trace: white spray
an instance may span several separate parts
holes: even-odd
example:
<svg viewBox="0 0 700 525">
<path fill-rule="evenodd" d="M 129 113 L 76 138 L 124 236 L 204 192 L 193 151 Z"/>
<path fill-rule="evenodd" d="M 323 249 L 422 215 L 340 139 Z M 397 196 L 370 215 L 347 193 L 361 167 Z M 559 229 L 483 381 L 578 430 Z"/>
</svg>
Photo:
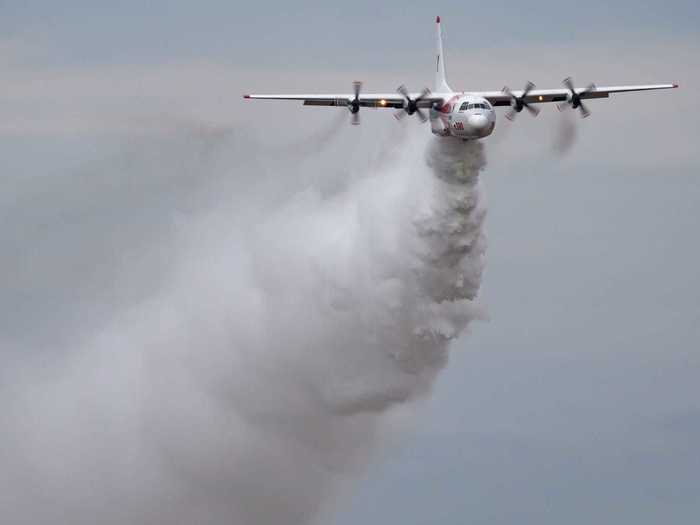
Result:
<svg viewBox="0 0 700 525">
<path fill-rule="evenodd" d="M 336 486 L 366 463 L 390 408 L 425 395 L 448 358 L 448 346 L 480 312 L 476 299 L 484 263 L 484 204 L 478 176 L 485 163 L 482 143 L 433 138 L 425 149 L 424 138 L 405 145 L 395 158 L 328 197 L 311 186 L 268 201 L 246 184 L 238 185 L 239 195 L 217 197 L 212 190 L 199 209 L 179 218 L 162 287 L 114 312 L 106 325 L 44 374 L 25 366 L 16 380 L 4 386 L 0 506 L 11 523 L 258 524 L 312 524 Z M 242 161 L 234 174 L 250 183 L 250 164 Z"/>
</svg>

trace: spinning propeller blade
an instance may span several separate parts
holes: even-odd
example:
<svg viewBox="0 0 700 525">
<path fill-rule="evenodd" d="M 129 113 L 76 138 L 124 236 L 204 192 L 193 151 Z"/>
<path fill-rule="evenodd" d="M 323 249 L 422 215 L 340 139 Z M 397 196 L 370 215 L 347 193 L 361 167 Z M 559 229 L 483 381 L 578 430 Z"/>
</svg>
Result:
<svg viewBox="0 0 700 525">
<path fill-rule="evenodd" d="M 513 121 L 519 112 L 525 109 L 533 116 L 537 116 L 541 110 L 531 105 L 525 100 L 529 92 L 533 90 L 535 86 L 532 82 L 528 81 L 521 96 L 517 97 L 512 92 L 507 86 L 503 88 L 503 92 L 511 98 L 511 108 L 505 115 L 507 119 Z"/>
<path fill-rule="evenodd" d="M 362 85 L 362 82 L 358 81 L 354 81 L 353 84 L 354 99 L 348 102 L 348 108 L 351 113 L 351 125 L 359 125 L 360 121 L 359 113 L 360 107 L 360 102 L 359 97 Z"/>
<path fill-rule="evenodd" d="M 432 92 L 426 87 L 417 98 L 411 99 L 408 91 L 404 85 L 402 85 L 397 88 L 397 92 L 403 96 L 405 100 L 403 107 L 395 112 L 394 115 L 397 120 L 400 120 L 407 115 L 411 115 L 415 114 L 423 124 L 425 122 L 429 119 L 419 106 L 418 108 L 418 103 Z"/>
<path fill-rule="evenodd" d="M 562 83 L 570 92 L 569 96 L 566 102 L 559 103 L 556 107 L 561 111 L 570 107 L 573 109 L 579 109 L 581 117 L 585 118 L 589 116 L 590 112 L 581 99 L 582 96 L 596 89 L 595 84 L 591 83 L 585 88 L 577 93 L 572 80 L 571 77 L 567 77 Z"/>
</svg>

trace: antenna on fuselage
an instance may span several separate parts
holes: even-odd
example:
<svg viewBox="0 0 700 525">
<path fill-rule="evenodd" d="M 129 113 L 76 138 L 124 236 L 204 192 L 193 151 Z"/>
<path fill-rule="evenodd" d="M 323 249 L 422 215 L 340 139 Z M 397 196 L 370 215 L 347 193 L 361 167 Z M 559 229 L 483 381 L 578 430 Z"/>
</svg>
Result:
<svg viewBox="0 0 700 525">
<path fill-rule="evenodd" d="M 442 40 L 441 23 L 440 16 L 436 16 L 436 35 L 437 39 L 436 44 L 437 47 L 436 52 L 436 72 L 434 90 L 437 93 L 452 92 L 452 89 L 448 85 L 446 79 L 446 74 L 445 63 Z"/>
</svg>

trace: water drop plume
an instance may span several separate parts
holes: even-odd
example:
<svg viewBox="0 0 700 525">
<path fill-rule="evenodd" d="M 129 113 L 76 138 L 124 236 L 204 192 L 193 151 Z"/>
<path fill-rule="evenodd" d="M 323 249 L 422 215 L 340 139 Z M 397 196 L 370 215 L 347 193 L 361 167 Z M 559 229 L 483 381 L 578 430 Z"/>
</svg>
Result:
<svg viewBox="0 0 700 525">
<path fill-rule="evenodd" d="M 259 157 L 261 150 L 235 129 L 199 139 L 186 133 L 182 138 L 163 142 L 129 158 L 91 167 L 91 176 L 56 178 L 50 193 L 30 192 L 16 202 L 43 206 L 40 219 L 18 204 L 1 228 L 35 233 L 12 238 L 14 255 L 2 262 L 5 275 L 17 276 L 2 294 L 8 313 L 12 302 L 14 332 L 3 332 L 3 349 L 13 367 L 2 375 L 0 458 L 0 508 L 7 523 L 152 524 L 308 525 L 316 522 L 336 496 L 336 489 L 368 464 L 392 409 L 426 396 L 448 360 L 448 348 L 483 311 L 477 302 L 486 245 L 483 227 L 486 210 L 479 175 L 486 163 L 482 143 L 414 136 L 391 155 L 330 193 L 318 190 L 293 162 L 271 163 Z M 344 177 L 348 170 L 326 166 L 328 179 Z"/>
</svg>

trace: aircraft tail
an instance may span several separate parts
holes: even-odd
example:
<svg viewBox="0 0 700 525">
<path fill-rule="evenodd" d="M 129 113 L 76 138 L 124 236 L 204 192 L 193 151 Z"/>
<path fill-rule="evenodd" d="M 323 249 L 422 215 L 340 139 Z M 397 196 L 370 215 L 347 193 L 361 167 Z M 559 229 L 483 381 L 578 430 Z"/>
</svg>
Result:
<svg viewBox="0 0 700 525">
<path fill-rule="evenodd" d="M 451 88 L 447 85 L 446 76 L 445 64 L 442 40 L 441 24 L 440 17 L 437 15 L 436 22 L 436 43 L 437 47 L 436 52 L 436 61 L 435 92 L 452 92 Z"/>
</svg>

